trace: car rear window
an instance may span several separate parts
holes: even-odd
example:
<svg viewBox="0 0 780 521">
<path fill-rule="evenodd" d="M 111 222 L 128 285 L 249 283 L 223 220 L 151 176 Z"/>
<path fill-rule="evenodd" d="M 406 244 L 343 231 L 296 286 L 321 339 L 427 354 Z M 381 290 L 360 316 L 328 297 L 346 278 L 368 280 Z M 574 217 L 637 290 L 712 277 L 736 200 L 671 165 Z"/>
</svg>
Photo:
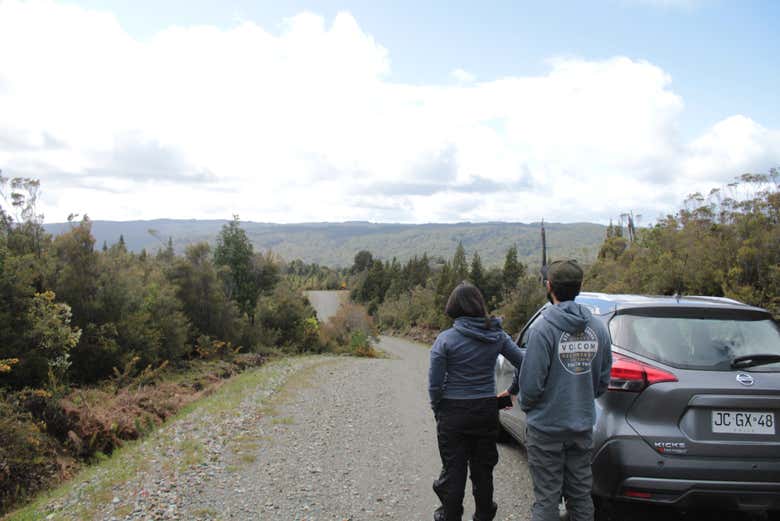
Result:
<svg viewBox="0 0 780 521">
<path fill-rule="evenodd" d="M 758 354 L 780 354 L 780 331 L 775 323 L 770 319 L 757 320 L 753 319 L 676 317 L 618 314 L 609 323 L 613 344 L 647 357 L 672 366 L 685 369 L 718 370 L 729 370 L 733 359 L 740 356 Z M 754 371 L 780 371 L 780 363 L 752 367 Z"/>
</svg>

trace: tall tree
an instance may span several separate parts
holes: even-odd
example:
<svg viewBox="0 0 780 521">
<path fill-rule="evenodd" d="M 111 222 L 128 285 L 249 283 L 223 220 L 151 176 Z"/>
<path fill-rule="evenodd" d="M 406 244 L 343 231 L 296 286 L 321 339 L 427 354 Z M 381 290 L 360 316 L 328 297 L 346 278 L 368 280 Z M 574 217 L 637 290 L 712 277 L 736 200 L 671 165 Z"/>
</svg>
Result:
<svg viewBox="0 0 780 521">
<path fill-rule="evenodd" d="M 75 225 L 67 232 L 56 237 L 53 245 L 55 253 L 55 272 L 53 276 L 53 288 L 57 296 L 72 307 L 74 323 L 84 329 L 87 323 L 92 322 L 95 311 L 94 306 L 98 288 L 97 284 L 99 275 L 98 260 L 98 254 L 94 249 L 95 240 L 91 232 L 91 221 L 85 215 L 79 224 Z"/>
<path fill-rule="evenodd" d="M 373 256 L 371 252 L 365 250 L 361 250 L 355 255 L 353 265 L 349 271 L 353 274 L 360 273 L 368 269 L 372 266 L 373 262 Z"/>
<path fill-rule="evenodd" d="M 525 266 L 518 261 L 518 253 L 516 245 L 512 245 L 507 252 L 503 268 L 503 281 L 504 291 L 508 293 L 517 288 L 520 280 L 525 274 Z"/>
<path fill-rule="evenodd" d="M 470 272 L 469 277 L 472 283 L 484 293 L 485 289 L 485 275 L 484 270 L 479 253 L 475 251 L 472 259 Z"/>
<path fill-rule="evenodd" d="M 452 286 L 456 285 L 469 278 L 469 269 L 464 248 L 462 242 L 459 242 L 454 255 L 451 267 Z"/>
<path fill-rule="evenodd" d="M 255 272 L 254 259 L 254 249 L 245 231 L 240 225 L 240 218 L 236 215 L 232 221 L 224 225 L 217 239 L 217 243 L 214 252 L 214 260 L 216 265 L 221 267 L 227 295 L 238 304 L 240 310 L 249 317 L 250 322 L 254 324 L 254 312 L 261 289 L 260 282 Z"/>
<path fill-rule="evenodd" d="M 211 250 L 208 243 L 203 242 L 188 246 L 184 258 L 177 258 L 169 274 L 171 280 L 175 286 L 178 299 L 182 302 L 184 313 L 193 325 L 193 339 L 200 335 L 206 335 L 224 340 L 237 341 L 242 334 L 236 306 L 225 295 L 223 285 L 220 281 L 215 267 L 211 259 Z"/>
</svg>

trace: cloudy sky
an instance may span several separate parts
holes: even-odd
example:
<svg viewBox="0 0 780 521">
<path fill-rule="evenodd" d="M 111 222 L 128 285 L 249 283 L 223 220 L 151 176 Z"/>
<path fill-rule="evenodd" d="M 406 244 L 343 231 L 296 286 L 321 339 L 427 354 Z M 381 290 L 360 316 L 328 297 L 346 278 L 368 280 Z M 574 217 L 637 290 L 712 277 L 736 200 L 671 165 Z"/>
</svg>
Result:
<svg viewBox="0 0 780 521">
<path fill-rule="evenodd" d="M 0 168 L 6 177 L 26 176 L 42 179 L 42 208 L 48 222 L 63 221 L 69 213 L 88 214 L 92 219 L 227 218 L 237 213 L 245 220 L 281 222 L 366 220 L 384 222 L 525 221 L 599 221 L 633 210 L 649 220 L 675 209 L 686 194 L 724 185 L 736 175 L 780 166 L 780 32 L 780 2 L 697 0 L 617 0 L 550 2 L 371 2 L 86 0 L 70 2 L 0 0 Z"/>
</svg>

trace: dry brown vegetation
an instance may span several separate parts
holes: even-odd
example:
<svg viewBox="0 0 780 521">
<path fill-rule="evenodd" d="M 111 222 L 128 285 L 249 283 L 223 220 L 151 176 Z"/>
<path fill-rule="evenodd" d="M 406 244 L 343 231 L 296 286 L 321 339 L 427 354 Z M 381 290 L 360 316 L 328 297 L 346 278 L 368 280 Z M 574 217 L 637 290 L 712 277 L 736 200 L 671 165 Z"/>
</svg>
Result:
<svg viewBox="0 0 780 521">
<path fill-rule="evenodd" d="M 114 379 L 98 387 L 74 389 L 59 397 L 46 390 L 26 390 L 5 395 L 0 401 L 0 514 L 14 503 L 71 476 L 82 464 L 111 453 L 125 442 L 139 438 L 182 410 L 188 404 L 215 391 L 228 378 L 247 368 L 261 365 L 267 357 L 257 354 L 236 355 L 232 360 L 197 360 L 176 371 L 165 367 L 161 370 L 144 369 L 136 372 L 131 366 L 117 372 Z"/>
</svg>

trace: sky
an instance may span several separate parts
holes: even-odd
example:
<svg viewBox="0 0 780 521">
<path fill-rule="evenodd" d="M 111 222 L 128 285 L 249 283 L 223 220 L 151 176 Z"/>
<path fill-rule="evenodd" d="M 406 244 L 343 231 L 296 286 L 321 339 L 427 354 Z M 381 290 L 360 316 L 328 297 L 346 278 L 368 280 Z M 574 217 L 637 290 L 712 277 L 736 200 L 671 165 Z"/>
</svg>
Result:
<svg viewBox="0 0 780 521">
<path fill-rule="evenodd" d="M 237 214 L 244 220 L 271 222 L 367 221 L 384 222 L 582 221 L 605 222 L 631 210 L 647 223 L 678 208 L 687 194 L 722 187 L 743 172 L 764 173 L 780 165 L 780 32 L 780 3 L 772 1 L 624 0 L 525 2 L 396 2 L 141 0 L 21 1 L 0 0 L 0 168 L 4 177 L 32 177 L 42 180 L 40 208 L 47 222 L 63 221 L 71 213 L 112 220 L 167 218 L 226 219 Z"/>
</svg>

